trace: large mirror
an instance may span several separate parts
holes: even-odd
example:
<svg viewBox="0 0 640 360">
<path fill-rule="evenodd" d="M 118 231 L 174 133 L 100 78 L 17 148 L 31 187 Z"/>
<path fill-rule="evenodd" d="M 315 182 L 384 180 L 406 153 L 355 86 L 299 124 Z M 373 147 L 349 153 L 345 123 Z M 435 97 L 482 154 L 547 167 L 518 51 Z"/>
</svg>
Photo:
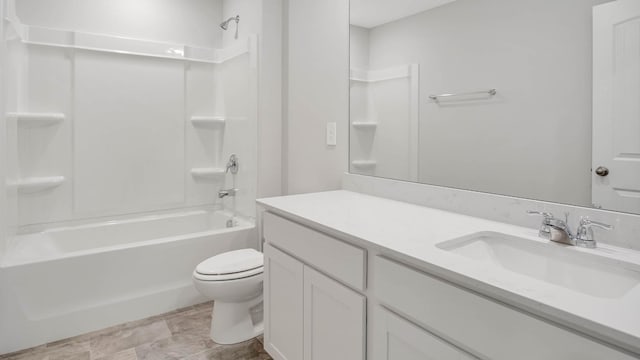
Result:
<svg viewBox="0 0 640 360">
<path fill-rule="evenodd" d="M 640 213 L 640 0 L 351 0 L 350 53 L 350 172 L 355 173 L 562 203 L 636 213 Z"/>
</svg>

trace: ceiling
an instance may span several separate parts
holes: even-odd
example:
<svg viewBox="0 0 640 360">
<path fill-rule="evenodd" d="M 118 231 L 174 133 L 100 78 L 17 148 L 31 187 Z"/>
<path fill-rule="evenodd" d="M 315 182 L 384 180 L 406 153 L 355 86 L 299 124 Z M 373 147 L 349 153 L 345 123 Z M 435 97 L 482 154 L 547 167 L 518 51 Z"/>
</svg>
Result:
<svg viewBox="0 0 640 360">
<path fill-rule="evenodd" d="M 350 24 L 366 28 L 371 28 L 434 8 L 455 1 L 455 0 L 356 0 L 351 0 L 350 5 Z"/>
</svg>

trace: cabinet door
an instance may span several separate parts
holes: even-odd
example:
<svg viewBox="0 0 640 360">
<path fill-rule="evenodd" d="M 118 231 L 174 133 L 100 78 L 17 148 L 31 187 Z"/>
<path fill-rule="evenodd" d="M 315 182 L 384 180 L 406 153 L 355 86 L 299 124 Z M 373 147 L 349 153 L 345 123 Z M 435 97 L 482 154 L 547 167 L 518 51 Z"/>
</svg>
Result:
<svg viewBox="0 0 640 360">
<path fill-rule="evenodd" d="M 303 356 L 303 268 L 303 264 L 266 243 L 264 249 L 265 272 L 264 281 L 264 305 L 265 327 L 265 350 L 276 360 L 300 360 Z"/>
<path fill-rule="evenodd" d="M 310 268 L 305 265 L 304 272 L 304 360 L 363 360 L 365 352 L 365 297 Z"/>
<path fill-rule="evenodd" d="M 423 329 L 396 315 L 383 308 L 377 307 L 375 314 L 375 322 L 373 356 L 373 360 L 472 360 L 477 358 L 467 354 Z"/>
</svg>

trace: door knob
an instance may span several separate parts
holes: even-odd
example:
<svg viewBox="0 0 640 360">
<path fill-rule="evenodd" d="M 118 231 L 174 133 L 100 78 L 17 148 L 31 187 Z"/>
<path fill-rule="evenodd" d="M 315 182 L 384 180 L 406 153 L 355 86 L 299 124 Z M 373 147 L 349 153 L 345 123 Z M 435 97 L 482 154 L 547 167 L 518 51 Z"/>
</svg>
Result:
<svg viewBox="0 0 640 360">
<path fill-rule="evenodd" d="M 598 166 L 600 167 L 596 168 L 595 172 L 598 176 L 602 176 L 603 177 L 608 175 L 609 173 L 609 169 L 605 167 L 601 166 Z"/>
</svg>

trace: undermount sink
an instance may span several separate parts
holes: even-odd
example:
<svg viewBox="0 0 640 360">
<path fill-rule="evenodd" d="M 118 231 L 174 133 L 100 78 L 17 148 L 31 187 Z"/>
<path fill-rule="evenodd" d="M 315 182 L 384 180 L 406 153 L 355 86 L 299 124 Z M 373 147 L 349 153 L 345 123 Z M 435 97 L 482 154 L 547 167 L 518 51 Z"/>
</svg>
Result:
<svg viewBox="0 0 640 360">
<path fill-rule="evenodd" d="M 506 270 L 560 286 L 595 297 L 606 298 L 620 298 L 640 284 L 640 265 L 616 260 L 595 254 L 591 254 L 554 243 L 539 241 L 493 232 L 480 232 L 456 239 L 443 242 L 435 245 L 439 248 L 479 262 L 489 263 Z"/>
</svg>

